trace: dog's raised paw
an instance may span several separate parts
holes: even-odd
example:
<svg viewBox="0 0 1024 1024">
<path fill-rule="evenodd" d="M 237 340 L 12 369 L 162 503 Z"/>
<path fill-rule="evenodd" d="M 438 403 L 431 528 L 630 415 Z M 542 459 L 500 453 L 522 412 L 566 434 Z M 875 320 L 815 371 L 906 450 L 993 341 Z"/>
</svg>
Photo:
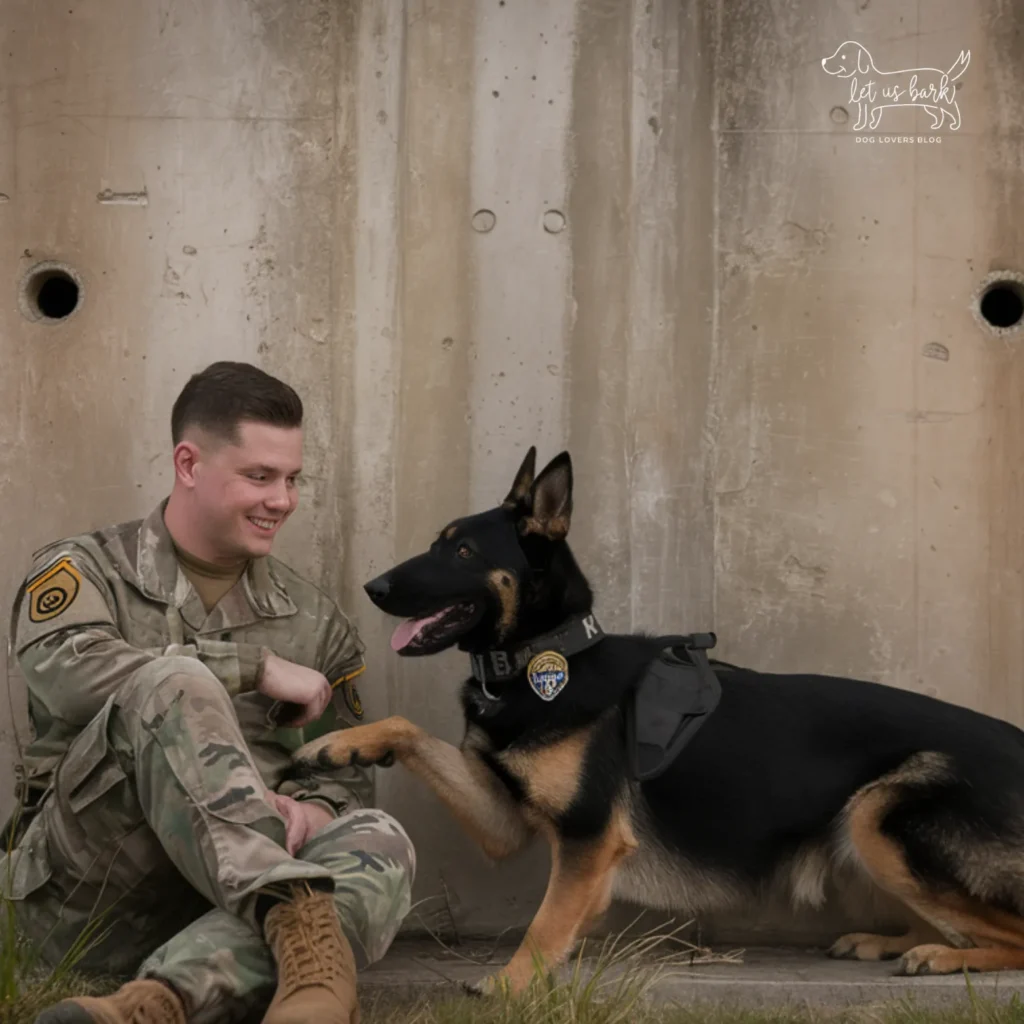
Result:
<svg viewBox="0 0 1024 1024">
<path fill-rule="evenodd" d="M 357 748 L 351 751 L 347 759 L 340 764 L 338 758 L 332 758 L 323 767 L 331 767 L 356 766 L 366 768 L 374 766 L 385 767 L 390 767 L 394 764 L 395 756 L 393 751 L 386 751 L 382 754 L 370 755 L 365 755 Z"/>
<path fill-rule="evenodd" d="M 336 769 L 340 767 L 346 767 L 354 762 L 358 756 L 358 750 L 352 750 L 346 760 L 343 756 L 340 758 L 325 746 L 318 751 L 316 758 L 316 763 L 319 768 L 327 770 Z"/>
<path fill-rule="evenodd" d="M 364 755 L 360 747 L 345 748 L 336 742 L 331 745 L 326 745 L 315 751 L 297 751 L 288 770 L 288 777 L 298 779 L 307 778 L 317 773 L 334 771 L 351 766 L 364 767 L 378 766 L 383 767 L 391 767 L 395 762 L 395 753 L 391 749 L 380 753 L 374 752 Z"/>
</svg>

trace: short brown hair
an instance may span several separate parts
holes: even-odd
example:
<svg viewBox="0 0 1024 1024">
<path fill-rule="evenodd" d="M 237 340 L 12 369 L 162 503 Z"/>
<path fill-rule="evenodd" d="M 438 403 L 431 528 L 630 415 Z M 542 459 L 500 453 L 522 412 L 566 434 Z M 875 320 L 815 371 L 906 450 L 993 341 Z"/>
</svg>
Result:
<svg viewBox="0 0 1024 1024">
<path fill-rule="evenodd" d="M 302 427 L 303 405 L 298 395 L 289 385 L 254 366 L 245 362 L 218 361 L 191 376 L 174 403 L 171 418 L 172 444 L 177 445 L 188 427 L 196 426 L 225 441 L 237 444 L 239 424 L 248 421 L 283 427 Z"/>
</svg>

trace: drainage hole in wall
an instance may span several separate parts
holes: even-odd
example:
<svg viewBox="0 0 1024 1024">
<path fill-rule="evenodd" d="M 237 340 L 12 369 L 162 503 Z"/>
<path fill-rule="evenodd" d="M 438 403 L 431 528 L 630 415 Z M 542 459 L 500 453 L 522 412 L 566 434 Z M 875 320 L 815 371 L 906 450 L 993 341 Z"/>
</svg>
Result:
<svg viewBox="0 0 1024 1024">
<path fill-rule="evenodd" d="M 986 287 L 981 296 L 978 309 L 983 319 L 991 326 L 1004 329 L 1015 327 L 1024 319 L 1024 286 L 1015 280 L 997 280 Z"/>
<path fill-rule="evenodd" d="M 44 264 L 32 269 L 24 280 L 22 291 L 22 307 L 27 316 L 34 320 L 57 321 L 67 319 L 78 307 L 81 296 L 80 284 L 70 269 L 62 265 Z"/>
</svg>

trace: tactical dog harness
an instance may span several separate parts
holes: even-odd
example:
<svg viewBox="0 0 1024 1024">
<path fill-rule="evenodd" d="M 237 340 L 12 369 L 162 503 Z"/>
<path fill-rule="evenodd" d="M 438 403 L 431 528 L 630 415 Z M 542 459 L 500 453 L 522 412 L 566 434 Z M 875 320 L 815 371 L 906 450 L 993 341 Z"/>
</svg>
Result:
<svg viewBox="0 0 1024 1024">
<path fill-rule="evenodd" d="M 658 637 L 662 652 L 648 664 L 646 672 L 626 703 L 626 740 L 631 773 L 638 781 L 647 781 L 658 777 L 672 764 L 718 705 L 721 694 L 720 682 L 709 664 L 705 652 L 716 644 L 714 633 Z"/>
<path fill-rule="evenodd" d="M 605 635 L 595 616 L 591 614 L 570 617 L 559 629 L 534 638 L 527 644 L 513 651 L 494 649 L 481 654 L 470 654 L 471 671 L 475 678 L 483 684 L 485 695 L 490 697 L 486 690 L 487 683 L 503 681 L 516 675 L 526 666 L 528 673 L 530 664 L 547 654 L 552 654 L 562 661 L 599 642 Z M 558 690 L 569 680 L 566 667 L 564 680 Z M 548 700 L 556 696 L 557 691 L 549 696 L 539 695 Z"/>
<path fill-rule="evenodd" d="M 660 653 L 649 663 L 638 684 L 632 688 L 626 699 L 626 744 L 631 776 L 642 782 L 657 778 L 671 765 L 720 703 L 721 686 L 704 653 L 716 645 L 714 633 L 671 635 L 656 638 Z M 529 644 L 512 651 L 496 650 L 470 655 L 471 673 L 480 682 L 484 697 L 493 701 L 501 699 L 488 691 L 487 684 L 505 681 L 525 669 L 529 683 L 537 696 L 546 701 L 553 700 L 569 682 L 568 657 L 600 642 L 605 635 L 593 614 L 572 617 L 558 630 L 533 639 Z"/>
</svg>

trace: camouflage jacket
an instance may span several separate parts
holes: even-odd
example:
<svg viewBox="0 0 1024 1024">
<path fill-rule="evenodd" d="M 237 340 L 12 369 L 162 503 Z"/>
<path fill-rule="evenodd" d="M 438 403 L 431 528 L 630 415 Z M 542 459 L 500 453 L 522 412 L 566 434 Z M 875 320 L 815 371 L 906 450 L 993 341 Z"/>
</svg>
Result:
<svg viewBox="0 0 1024 1024">
<path fill-rule="evenodd" d="M 20 795 L 34 803 L 70 744 L 116 690 L 139 667 L 162 656 L 191 656 L 207 666 L 230 694 L 245 737 L 267 786 L 299 799 L 317 799 L 336 813 L 353 806 L 373 806 L 372 777 L 358 767 L 302 782 L 280 782 L 292 749 L 329 729 L 356 725 L 364 714 L 352 679 L 362 671 L 364 647 L 354 627 L 329 597 L 272 556 L 251 561 L 242 577 L 208 614 L 198 594 L 180 568 L 163 518 L 164 500 L 148 517 L 50 544 L 34 555 L 31 570 L 17 593 L 12 616 L 12 648 L 27 689 L 34 738 L 25 751 Z M 302 729 L 277 728 L 268 717 L 274 702 L 257 692 L 264 652 L 268 650 L 287 660 L 320 670 L 335 686 L 335 699 L 320 719 Z"/>
</svg>

